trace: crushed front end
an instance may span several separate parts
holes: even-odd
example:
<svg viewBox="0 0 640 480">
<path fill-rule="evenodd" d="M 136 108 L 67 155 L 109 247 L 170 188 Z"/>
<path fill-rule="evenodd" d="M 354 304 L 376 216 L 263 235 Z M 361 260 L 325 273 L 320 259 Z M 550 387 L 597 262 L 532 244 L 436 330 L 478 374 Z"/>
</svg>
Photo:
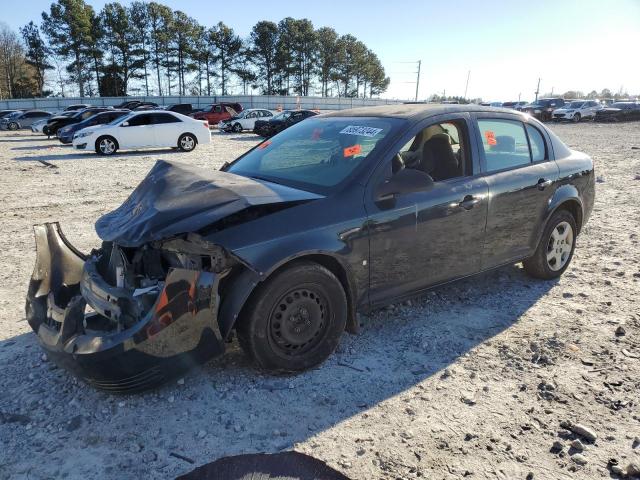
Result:
<svg viewBox="0 0 640 480">
<path fill-rule="evenodd" d="M 160 242 L 151 242 L 135 248 L 121 247 L 112 242 L 104 242 L 101 248 L 86 256 L 77 251 L 66 239 L 57 222 L 34 226 L 38 259 L 29 285 L 26 307 L 27 319 L 51 359 L 98 388 L 123 392 L 141 390 L 159 384 L 167 378 L 222 353 L 224 348 L 217 321 L 219 301 L 218 286 L 236 261 L 222 249 L 191 234 Z"/>
</svg>

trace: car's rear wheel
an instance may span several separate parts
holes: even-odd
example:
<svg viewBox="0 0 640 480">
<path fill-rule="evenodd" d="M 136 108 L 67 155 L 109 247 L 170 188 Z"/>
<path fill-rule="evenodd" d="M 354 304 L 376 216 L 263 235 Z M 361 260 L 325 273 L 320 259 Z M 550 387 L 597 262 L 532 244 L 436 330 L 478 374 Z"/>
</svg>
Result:
<svg viewBox="0 0 640 480">
<path fill-rule="evenodd" d="M 241 133 L 243 129 L 241 125 L 237 122 L 233 124 L 232 131 L 235 133 Z"/>
<path fill-rule="evenodd" d="M 189 133 L 184 133 L 186 134 L 181 135 L 178 141 L 178 148 L 185 152 L 189 152 L 195 149 L 197 141 L 194 135 Z"/>
<path fill-rule="evenodd" d="M 573 117 L 573 122 L 575 123 L 579 123 L 581 120 L 581 115 L 578 113 L 576 113 Z"/>
<path fill-rule="evenodd" d="M 12 122 L 8 124 L 8 129 L 14 131 L 18 129 L 18 124 L 16 122 Z"/>
<path fill-rule="evenodd" d="M 527 273 L 534 277 L 544 279 L 550 279 L 558 277 L 568 268 L 574 253 L 577 234 L 577 227 L 575 219 L 569 211 L 565 210 L 560 210 L 552 215 L 546 226 L 542 237 L 534 255 L 523 262 L 524 268 Z"/>
<path fill-rule="evenodd" d="M 246 354 L 250 357 L 263 369 L 276 372 L 291 372 L 300 371 L 317 366 L 329 357 L 336 347 L 346 324 L 347 310 L 347 302 L 344 290 L 340 282 L 329 270 L 318 264 L 305 262 L 295 264 L 277 273 L 256 291 L 251 297 L 237 326 L 239 342 Z"/>
<path fill-rule="evenodd" d="M 96 153 L 103 155 L 111 155 L 115 153 L 118 148 L 118 144 L 114 137 L 108 136 L 103 136 L 96 139 L 95 147 Z"/>
</svg>

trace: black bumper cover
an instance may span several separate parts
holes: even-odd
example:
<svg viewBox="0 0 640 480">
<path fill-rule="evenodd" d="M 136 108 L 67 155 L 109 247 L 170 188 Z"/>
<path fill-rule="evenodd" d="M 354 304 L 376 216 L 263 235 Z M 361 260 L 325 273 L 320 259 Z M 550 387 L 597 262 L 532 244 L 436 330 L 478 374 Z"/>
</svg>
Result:
<svg viewBox="0 0 640 480">
<path fill-rule="evenodd" d="M 37 335 L 41 345 L 52 360 L 98 388 L 119 392 L 129 392 L 150 388 L 173 376 L 224 352 L 224 344 L 221 338 L 216 317 L 218 304 L 218 276 L 212 273 L 178 268 L 170 270 L 163 285 L 155 292 L 139 292 L 124 288 L 113 287 L 103 280 L 96 269 L 96 257 L 85 257 L 69 244 L 57 223 L 34 226 L 38 259 L 29 285 L 26 306 L 27 320 Z M 145 308 L 140 295 L 155 295 L 153 306 Z M 96 318 L 102 326 L 112 324 L 112 328 L 92 328 Z M 96 312 L 85 313 L 87 304 Z M 124 316 L 128 319 L 126 328 L 122 327 Z"/>
</svg>

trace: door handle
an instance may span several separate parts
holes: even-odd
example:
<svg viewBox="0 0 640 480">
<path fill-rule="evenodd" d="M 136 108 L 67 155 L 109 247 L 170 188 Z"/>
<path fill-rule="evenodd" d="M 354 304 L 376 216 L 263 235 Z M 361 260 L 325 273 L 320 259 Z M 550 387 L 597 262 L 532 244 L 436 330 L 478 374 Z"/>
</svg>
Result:
<svg viewBox="0 0 640 480">
<path fill-rule="evenodd" d="M 537 188 L 542 191 L 543 190 L 547 187 L 553 184 L 552 180 L 542 178 L 538 180 L 537 184 Z"/>
<path fill-rule="evenodd" d="M 472 208 L 481 201 L 480 200 L 480 199 L 472 195 L 468 195 L 463 198 L 463 199 L 458 205 L 466 210 L 470 210 Z"/>
</svg>

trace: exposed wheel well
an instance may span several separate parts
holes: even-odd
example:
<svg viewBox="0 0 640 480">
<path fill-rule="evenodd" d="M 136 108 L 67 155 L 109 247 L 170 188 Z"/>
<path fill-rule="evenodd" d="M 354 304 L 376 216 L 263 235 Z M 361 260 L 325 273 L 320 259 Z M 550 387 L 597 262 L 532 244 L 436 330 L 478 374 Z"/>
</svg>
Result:
<svg viewBox="0 0 640 480">
<path fill-rule="evenodd" d="M 578 232 L 576 233 L 580 233 L 582 227 L 582 223 L 583 217 L 581 205 L 575 200 L 567 200 L 561 204 L 557 207 L 556 211 L 565 210 L 572 214 L 576 222 Z"/>
</svg>

